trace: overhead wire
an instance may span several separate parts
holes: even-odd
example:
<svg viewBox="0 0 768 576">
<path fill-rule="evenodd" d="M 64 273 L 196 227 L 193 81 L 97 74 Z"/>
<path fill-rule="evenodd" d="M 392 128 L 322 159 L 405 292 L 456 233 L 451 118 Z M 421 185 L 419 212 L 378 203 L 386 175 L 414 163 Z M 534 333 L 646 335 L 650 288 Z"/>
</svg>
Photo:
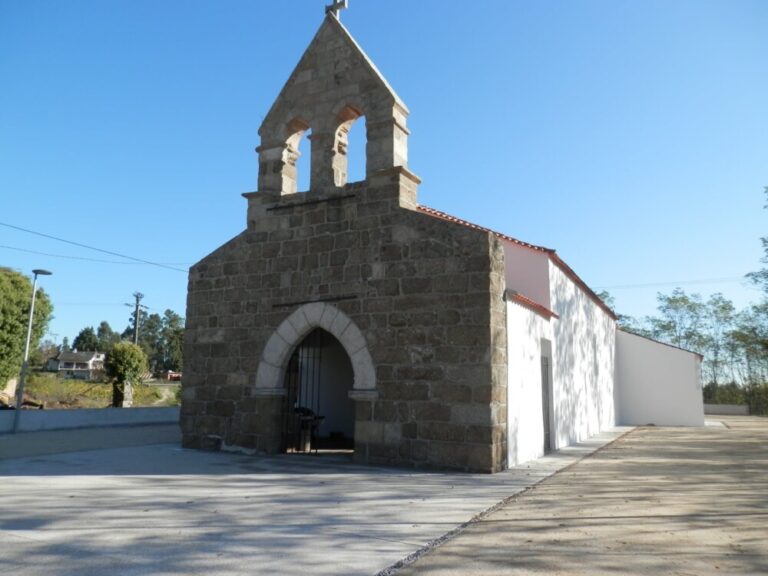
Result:
<svg viewBox="0 0 768 576">
<path fill-rule="evenodd" d="M 0 222 L 0 226 L 4 226 L 13 229 L 76 246 L 137 262 L 162 268 L 180 272 L 187 273 L 188 271 L 180 268 L 131 256 L 108 250 L 103 249 L 40 232 L 7 223 Z"/>
<path fill-rule="evenodd" d="M 113 260 L 109 260 L 94 258 L 49 253 L 11 246 L 5 245 L 0 245 L 0 248 L 33 254 L 46 256 L 65 259 L 77 260 L 101 263 L 124 265 L 131 265 L 146 264 L 143 262 L 129 262 Z M 187 265 L 187 263 L 158 263 L 160 264 L 172 266 L 177 265 Z"/>
<path fill-rule="evenodd" d="M 644 283 L 631 284 L 611 286 L 600 286 L 593 288 L 596 290 L 610 290 L 659 287 L 670 286 L 676 286 L 700 284 L 707 284 L 722 283 L 740 281 L 746 281 L 742 275 L 738 277 L 729 277 L 691 280 L 669 281 L 660 282 Z"/>
</svg>

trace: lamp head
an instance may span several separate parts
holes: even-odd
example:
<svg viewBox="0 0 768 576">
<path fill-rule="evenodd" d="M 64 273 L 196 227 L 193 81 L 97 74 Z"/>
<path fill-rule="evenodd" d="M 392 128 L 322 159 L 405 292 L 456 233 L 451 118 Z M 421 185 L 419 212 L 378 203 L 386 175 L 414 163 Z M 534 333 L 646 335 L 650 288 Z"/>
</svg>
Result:
<svg viewBox="0 0 768 576">
<path fill-rule="evenodd" d="M 34 269 L 33 272 L 36 276 L 39 275 L 52 275 L 52 272 L 42 269 Z"/>
</svg>

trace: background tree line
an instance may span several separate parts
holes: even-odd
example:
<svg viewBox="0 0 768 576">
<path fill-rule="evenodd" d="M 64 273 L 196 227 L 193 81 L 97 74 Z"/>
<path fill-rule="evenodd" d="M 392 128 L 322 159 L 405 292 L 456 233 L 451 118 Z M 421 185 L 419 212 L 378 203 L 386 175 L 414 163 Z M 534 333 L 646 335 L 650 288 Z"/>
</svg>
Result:
<svg viewBox="0 0 768 576">
<path fill-rule="evenodd" d="M 156 314 L 148 314 L 142 309 L 139 314 L 139 330 L 138 345 L 147 357 L 149 368 L 153 373 L 167 370 L 181 371 L 183 367 L 183 359 L 182 355 L 184 328 L 184 318 L 168 308 L 162 315 Z M 100 351 L 108 355 L 115 345 L 122 341 L 134 342 L 136 317 L 134 311 L 128 324 L 122 333 L 113 330 L 107 321 L 102 321 L 96 329 L 91 326 L 84 327 L 72 341 L 71 348 L 80 351 Z M 69 347 L 68 341 L 63 345 Z"/>
<path fill-rule="evenodd" d="M 747 279 L 761 289 L 761 300 L 739 311 L 722 293 L 715 293 L 705 300 L 701 295 L 676 288 L 669 294 L 657 294 L 658 314 L 640 319 L 619 315 L 619 326 L 625 330 L 703 354 L 702 377 L 705 383 L 704 393 L 705 401 L 713 403 L 748 403 L 753 414 L 768 414 L 768 236 L 760 238 L 764 253 L 762 258 L 763 268 L 747 275 Z M 609 306 L 613 307 L 613 298 L 604 291 L 601 295 Z M 768 197 L 768 186 L 765 192 Z"/>
<path fill-rule="evenodd" d="M 18 376 L 22 363 L 33 284 L 27 276 L 5 267 L 0 267 L 0 391 L 4 388 L 7 381 Z M 52 317 L 53 307 L 49 297 L 42 288 L 38 288 L 32 328 L 31 349 L 35 349 L 42 336 L 46 331 Z"/>
</svg>

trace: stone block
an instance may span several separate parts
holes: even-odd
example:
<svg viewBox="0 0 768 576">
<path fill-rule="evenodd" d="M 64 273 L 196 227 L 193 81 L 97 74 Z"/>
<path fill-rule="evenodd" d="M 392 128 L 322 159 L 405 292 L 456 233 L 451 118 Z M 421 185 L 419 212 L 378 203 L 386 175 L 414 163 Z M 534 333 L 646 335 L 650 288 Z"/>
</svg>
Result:
<svg viewBox="0 0 768 576">
<path fill-rule="evenodd" d="M 496 461 L 494 450 L 492 446 L 484 445 L 469 445 L 471 446 L 467 454 L 466 467 L 473 472 L 490 473 L 497 471 L 500 469 Z"/>
<path fill-rule="evenodd" d="M 286 356 L 290 349 L 290 345 L 276 332 L 269 339 L 266 344 L 263 351 L 262 356 L 263 361 L 273 366 L 282 366 Z"/>
<path fill-rule="evenodd" d="M 492 413 L 490 405 L 471 403 L 473 404 L 451 404 L 451 421 L 468 425 L 472 424 L 477 425 L 491 425 L 497 423 L 496 419 Z"/>
<path fill-rule="evenodd" d="M 307 320 L 310 326 L 318 326 L 321 318 L 324 312 L 326 307 L 326 303 L 317 302 L 307 304 L 302 307 Z"/>
<path fill-rule="evenodd" d="M 355 425 L 355 441 L 370 444 L 381 444 L 384 440 L 384 423 L 380 422 L 364 421 L 357 421 Z"/>
<path fill-rule="evenodd" d="M 433 402 L 412 402 L 410 405 L 410 418 L 415 422 L 435 421 L 446 422 L 450 420 L 451 416 L 451 410 L 450 405 Z"/>
<path fill-rule="evenodd" d="M 443 468 L 461 470 L 467 470 L 469 462 L 471 446 L 463 443 L 450 442 L 430 441 L 428 447 L 427 460 L 431 465 L 439 468 Z"/>
<path fill-rule="evenodd" d="M 242 399 L 243 395 L 243 388 L 240 386 L 231 386 L 223 386 L 218 388 L 216 394 L 216 400 L 223 400 L 236 401 Z"/>
<path fill-rule="evenodd" d="M 428 277 L 424 278 L 407 277 L 400 280 L 401 292 L 406 295 L 413 294 L 422 294 L 432 292 L 432 279 Z"/>
<path fill-rule="evenodd" d="M 465 440 L 466 432 L 466 428 L 464 425 L 445 422 L 418 422 L 418 438 L 426 440 L 434 440 L 450 442 L 461 442 Z"/>
<path fill-rule="evenodd" d="M 467 403 L 472 401 L 472 388 L 464 384 L 453 384 L 445 382 L 436 382 L 431 384 L 431 398 L 447 404 L 462 403 Z"/>
<path fill-rule="evenodd" d="M 393 382 L 385 386 L 381 384 L 380 388 L 381 398 L 403 401 L 422 400 L 429 400 L 429 384 L 418 382 Z"/>
<path fill-rule="evenodd" d="M 429 442 L 425 441 L 415 440 L 410 440 L 410 455 L 411 459 L 418 462 L 427 460 L 428 456 Z"/>
<path fill-rule="evenodd" d="M 373 408 L 373 403 L 369 401 L 355 401 L 355 418 L 356 422 L 361 421 L 368 421 L 372 420 Z"/>
<path fill-rule="evenodd" d="M 398 420 L 398 413 L 396 405 L 393 401 L 376 401 L 373 406 L 373 420 L 380 422 L 392 422 Z"/>
</svg>

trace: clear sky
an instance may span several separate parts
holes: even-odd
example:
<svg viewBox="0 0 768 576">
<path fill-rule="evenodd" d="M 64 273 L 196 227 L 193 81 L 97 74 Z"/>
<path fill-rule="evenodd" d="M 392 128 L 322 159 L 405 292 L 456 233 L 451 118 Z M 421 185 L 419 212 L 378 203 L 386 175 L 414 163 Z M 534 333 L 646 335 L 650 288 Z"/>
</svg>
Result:
<svg viewBox="0 0 768 576">
<path fill-rule="evenodd" d="M 620 313 L 640 316 L 654 312 L 656 294 L 682 282 L 721 279 L 681 285 L 705 295 L 720 290 L 740 307 L 760 296 L 738 278 L 760 266 L 760 236 L 766 234 L 763 188 L 768 184 L 768 4 L 763 0 L 516 1 L 512 0 L 351 0 L 341 19 L 411 109 L 410 168 L 423 179 L 419 202 L 531 242 L 553 248 L 595 289 L 610 288 Z M 258 126 L 323 19 L 324 0 L 0 0 L 0 222 L 184 269 L 243 230 L 247 204 L 240 194 L 256 188 Z M 104 319 L 120 331 L 127 325 L 132 292 L 141 290 L 152 313 L 170 309 L 185 314 L 186 273 L 140 264 L 0 226 L 0 264 L 28 273 L 38 266 L 55 272 L 41 281 L 56 306 L 51 331 L 58 341 Z M 19 250 L 107 261 L 72 260 Z"/>
</svg>

